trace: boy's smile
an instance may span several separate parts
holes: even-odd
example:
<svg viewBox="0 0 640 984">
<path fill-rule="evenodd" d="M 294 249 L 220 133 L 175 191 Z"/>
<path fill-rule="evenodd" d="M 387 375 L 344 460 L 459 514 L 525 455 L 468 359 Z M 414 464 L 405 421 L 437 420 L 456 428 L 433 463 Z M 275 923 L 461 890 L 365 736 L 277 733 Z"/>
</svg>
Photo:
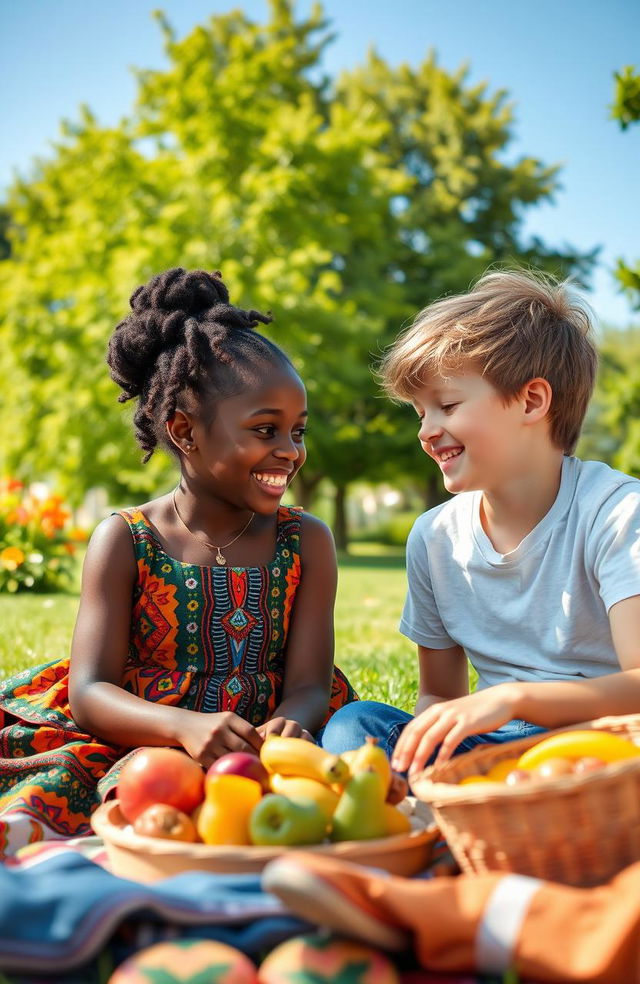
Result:
<svg viewBox="0 0 640 984">
<path fill-rule="evenodd" d="M 418 437 L 423 449 L 440 467 L 446 489 L 452 493 L 477 489 L 487 490 L 506 481 L 516 448 L 516 424 L 523 410 L 517 398 L 507 405 L 497 390 L 478 372 L 452 373 L 449 377 L 431 377 L 414 395 L 413 402 L 421 421 Z"/>
</svg>

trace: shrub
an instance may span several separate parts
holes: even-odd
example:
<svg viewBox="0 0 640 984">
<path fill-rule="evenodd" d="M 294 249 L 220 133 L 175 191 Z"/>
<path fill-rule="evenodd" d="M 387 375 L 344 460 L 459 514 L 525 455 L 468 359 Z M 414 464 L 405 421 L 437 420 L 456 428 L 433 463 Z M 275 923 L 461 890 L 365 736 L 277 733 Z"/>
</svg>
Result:
<svg viewBox="0 0 640 984">
<path fill-rule="evenodd" d="M 418 514 L 411 511 L 401 511 L 390 515 L 386 520 L 381 523 L 375 532 L 375 537 L 376 541 L 387 545 L 405 547 L 409 533 Z"/>
<path fill-rule="evenodd" d="M 46 493 L 40 494 L 34 489 L 29 490 L 15 478 L 0 479 L 0 592 L 37 591 L 55 591 L 67 589 L 72 578 L 76 545 L 86 539 L 85 531 L 70 526 L 71 513 L 65 506 L 60 496 Z"/>
</svg>

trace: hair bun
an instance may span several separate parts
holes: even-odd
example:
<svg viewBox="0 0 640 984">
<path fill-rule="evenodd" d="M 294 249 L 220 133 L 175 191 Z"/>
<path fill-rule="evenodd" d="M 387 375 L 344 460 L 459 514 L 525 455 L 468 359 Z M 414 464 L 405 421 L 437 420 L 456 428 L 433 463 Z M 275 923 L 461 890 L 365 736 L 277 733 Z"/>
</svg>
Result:
<svg viewBox="0 0 640 984">
<path fill-rule="evenodd" d="M 219 271 L 209 272 L 200 270 L 188 271 L 182 268 L 175 268 L 154 277 L 146 284 L 137 288 L 130 297 L 130 307 L 138 314 L 151 310 L 164 313 L 178 312 L 185 318 L 197 316 L 219 304 L 229 304 L 229 294 Z"/>
</svg>

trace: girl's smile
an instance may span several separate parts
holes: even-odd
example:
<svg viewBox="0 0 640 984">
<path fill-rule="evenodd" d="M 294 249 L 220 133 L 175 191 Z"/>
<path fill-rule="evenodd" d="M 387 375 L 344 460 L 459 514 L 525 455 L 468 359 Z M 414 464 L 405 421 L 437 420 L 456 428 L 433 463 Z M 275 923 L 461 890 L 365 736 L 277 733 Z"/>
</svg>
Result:
<svg viewBox="0 0 640 984">
<path fill-rule="evenodd" d="M 304 441 L 307 417 L 306 391 L 295 371 L 287 365 L 268 366 L 268 382 L 219 401 L 215 407 L 212 421 L 194 419 L 192 431 L 196 450 L 189 458 L 190 464 L 213 495 L 240 509 L 266 514 L 271 514 L 307 457 Z"/>
</svg>

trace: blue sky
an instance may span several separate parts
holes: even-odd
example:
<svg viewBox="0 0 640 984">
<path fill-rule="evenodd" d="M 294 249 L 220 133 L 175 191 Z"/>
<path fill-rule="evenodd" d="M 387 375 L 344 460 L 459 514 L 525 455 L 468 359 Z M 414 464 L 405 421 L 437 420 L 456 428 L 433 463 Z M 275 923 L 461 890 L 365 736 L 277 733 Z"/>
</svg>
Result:
<svg viewBox="0 0 640 984">
<path fill-rule="evenodd" d="M 562 163 L 561 187 L 554 202 L 528 211 L 524 230 L 556 245 L 570 244 L 584 251 L 600 244 L 601 259 L 594 277 L 590 301 L 601 321 L 622 326 L 640 321 L 617 290 L 610 271 L 617 257 L 640 258 L 640 125 L 623 133 L 609 117 L 614 71 L 627 63 L 640 67 L 640 2 L 634 0 L 386 0 L 325 0 L 324 7 L 338 36 L 326 54 L 325 67 L 331 74 L 361 62 L 372 44 L 391 64 L 418 64 L 433 47 L 441 64 L 451 71 L 467 62 L 470 81 L 487 81 L 490 90 L 507 89 L 516 112 L 515 137 L 508 156 L 533 155 L 548 164 Z M 164 63 L 161 34 L 150 12 L 161 6 L 180 37 L 212 15 L 240 5 L 251 18 L 266 19 L 267 0 L 164 0 L 105 0 L 0 0 L 0 59 L 3 69 L 4 92 L 0 107 L 0 188 L 6 188 L 15 171 L 26 176 L 33 156 L 49 154 L 62 118 L 76 118 L 79 104 L 86 102 L 104 124 L 114 123 L 130 109 L 135 96 L 135 81 L 130 67 L 161 67 Z M 309 0 L 298 0 L 299 12 L 309 10 Z"/>
</svg>

